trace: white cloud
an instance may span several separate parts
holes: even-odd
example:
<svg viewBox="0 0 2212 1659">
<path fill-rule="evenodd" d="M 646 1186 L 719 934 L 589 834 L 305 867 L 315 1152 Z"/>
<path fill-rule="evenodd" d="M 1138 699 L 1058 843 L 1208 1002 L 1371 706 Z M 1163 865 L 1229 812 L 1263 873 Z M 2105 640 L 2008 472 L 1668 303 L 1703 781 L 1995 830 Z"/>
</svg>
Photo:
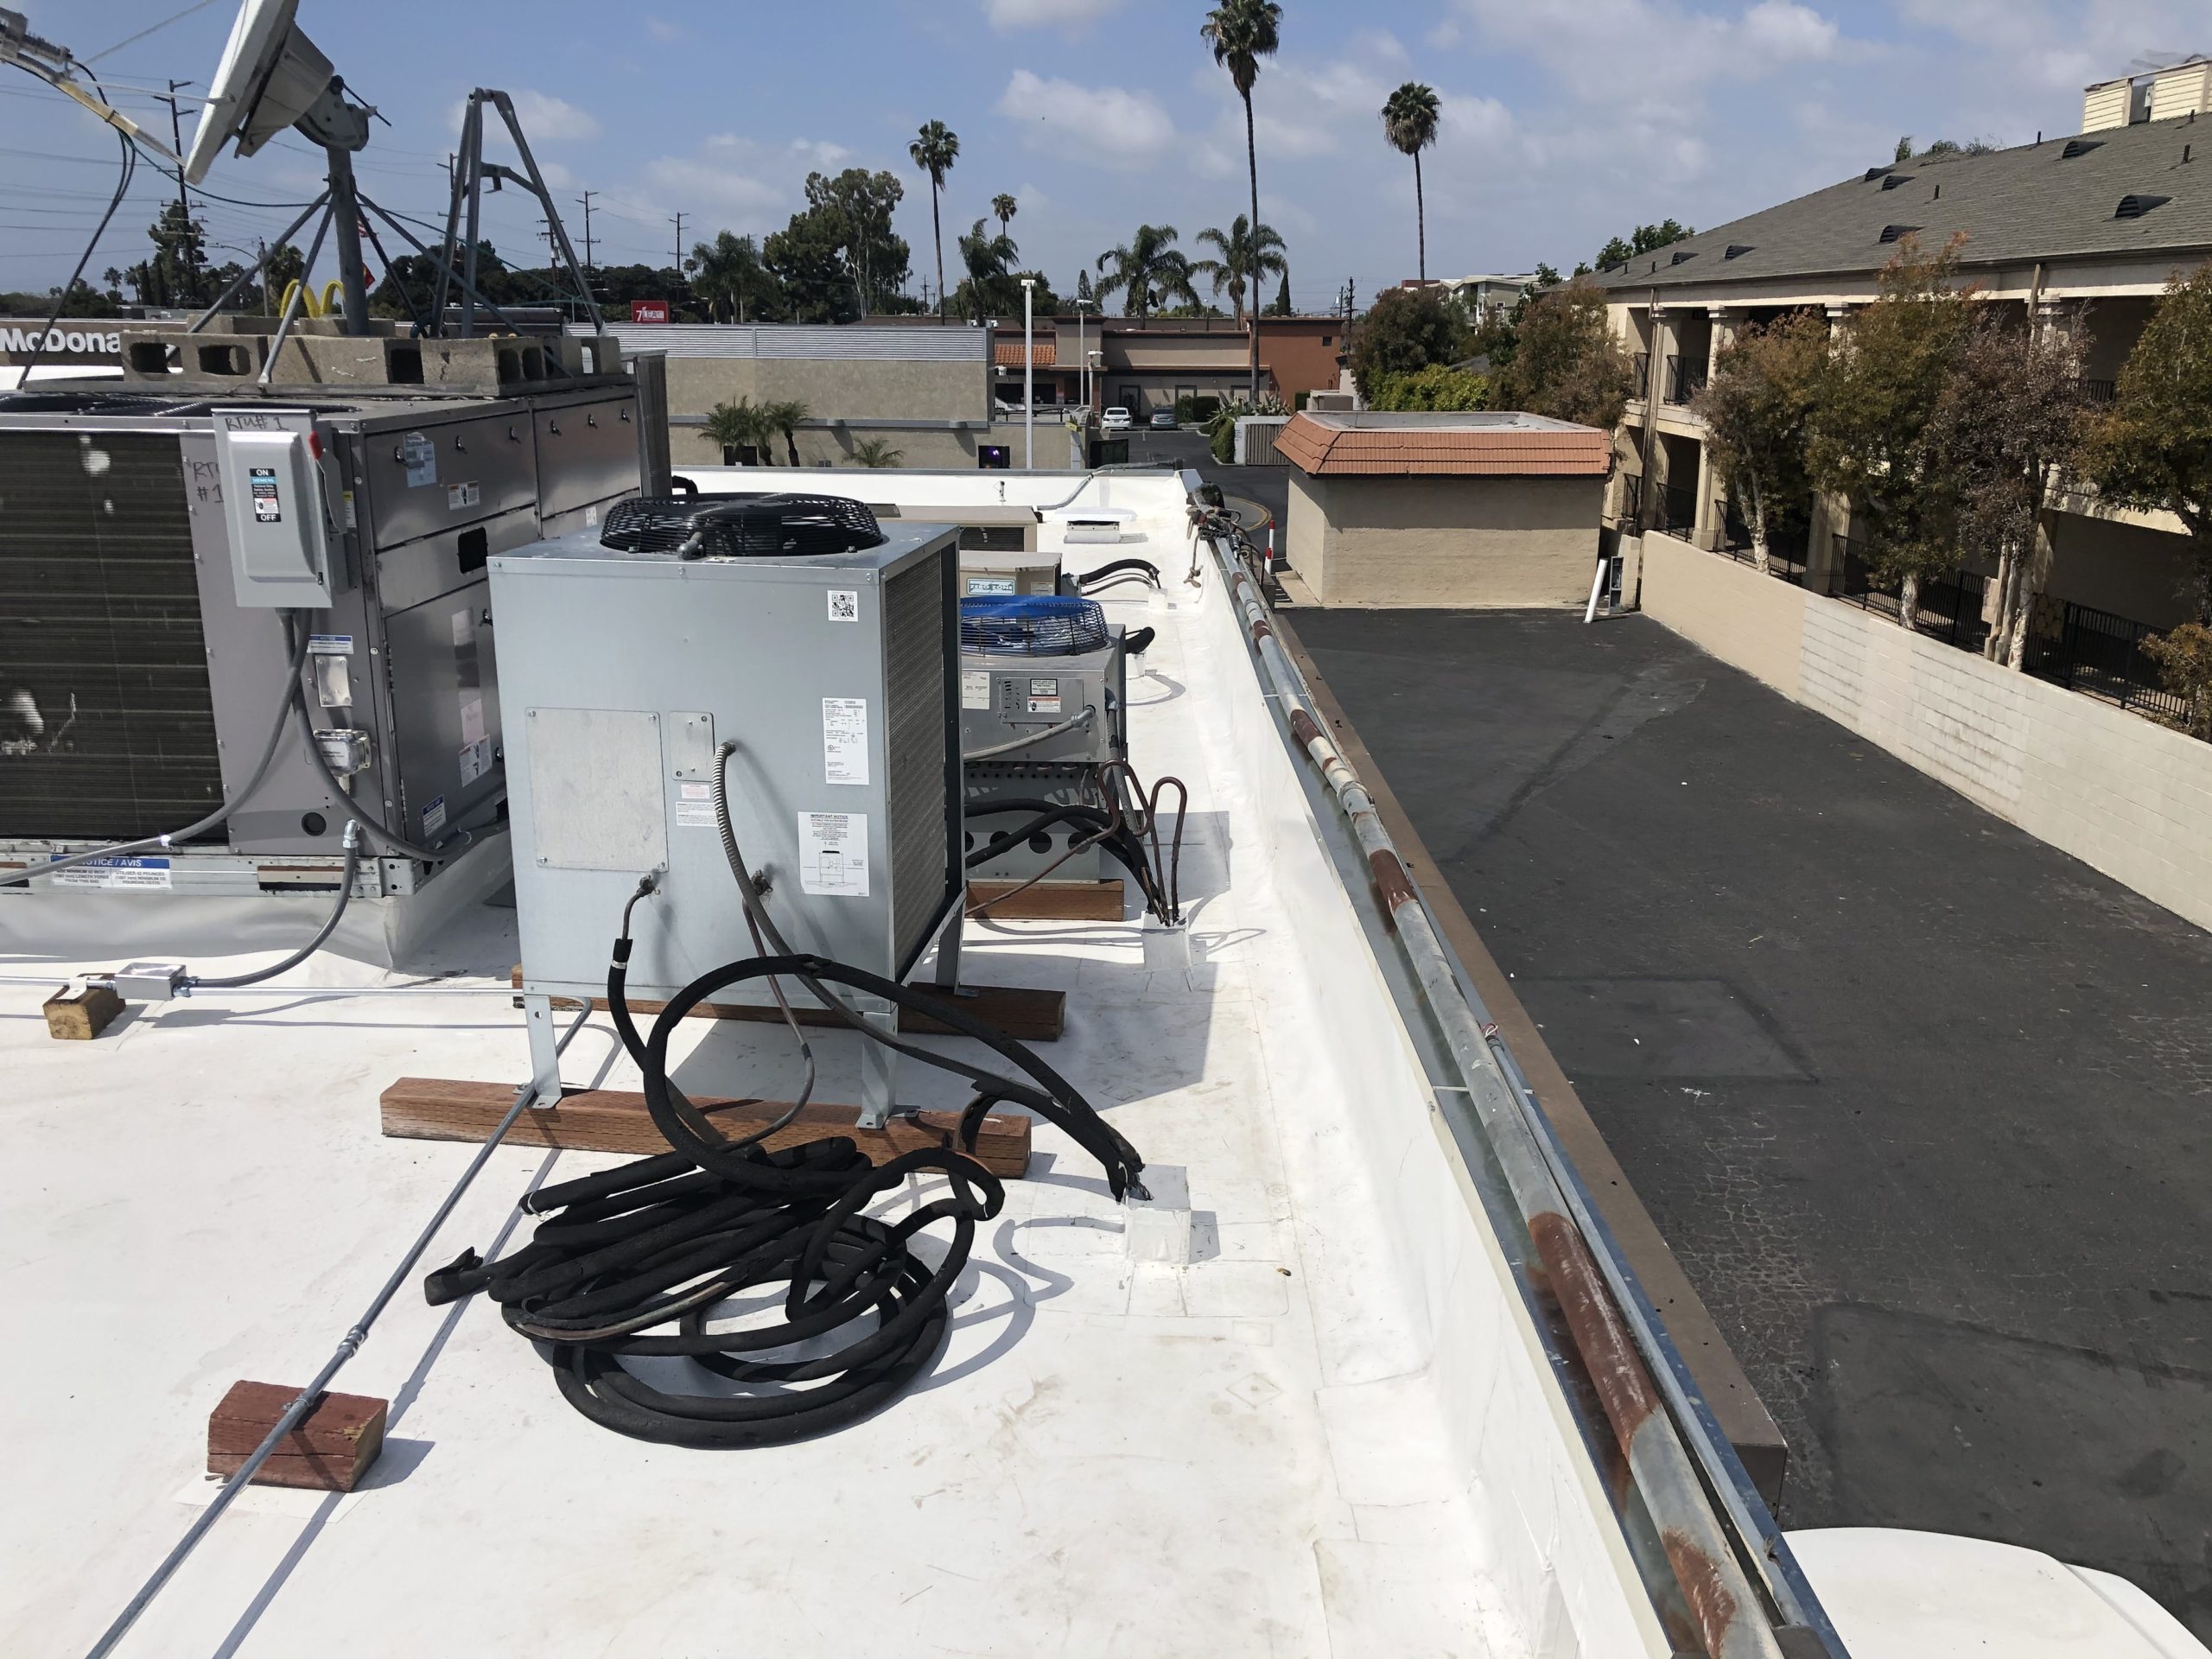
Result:
<svg viewBox="0 0 2212 1659">
<path fill-rule="evenodd" d="M 1812 10 L 1792 0 L 1761 0 L 1743 16 L 1742 28 L 1745 39 L 1760 55 L 1775 63 L 1812 60 L 1827 58 L 1834 51 L 1838 37 L 1838 26 Z"/>
<path fill-rule="evenodd" d="M 648 37 L 655 42 L 671 43 L 689 39 L 689 31 L 681 25 L 659 17 L 649 16 L 644 21 L 644 29 Z"/>
<path fill-rule="evenodd" d="M 1834 56 L 1844 43 L 1835 23 L 1798 0 L 1761 0 L 1740 12 L 1701 10 L 1671 0 L 1459 0 L 1459 10 L 1487 46 L 1520 52 L 1544 67 L 1571 93 L 1585 101 L 1618 106 L 1623 102 L 1624 65 L 1636 66 L 1626 85 L 1668 88 L 1675 98 L 1715 79 L 1758 79 L 1782 66 Z"/>
<path fill-rule="evenodd" d="M 590 112 L 556 96 L 527 88 L 514 92 L 512 96 L 518 120 L 526 137 L 534 147 L 539 144 L 590 140 L 601 135 L 601 124 Z M 487 127 L 487 133 L 499 130 L 495 116 Z"/>
<path fill-rule="evenodd" d="M 810 171 L 837 171 L 852 153 L 836 143 L 800 139 L 772 144 L 729 132 L 709 136 L 690 156 L 664 156 L 651 159 L 639 170 L 642 191 L 670 212 L 681 207 L 688 215 L 728 217 L 736 230 L 776 228 L 778 221 L 803 203 L 803 181 Z"/>
<path fill-rule="evenodd" d="M 1121 0 L 985 0 L 986 16 L 993 28 L 1006 30 L 1046 26 L 1080 29 L 1102 19 L 1118 8 Z"/>
<path fill-rule="evenodd" d="M 1063 79 L 1040 77 L 1027 68 L 1015 68 L 995 109 L 999 114 L 1017 124 L 1024 143 L 1072 159 L 1117 169 L 1134 168 L 1165 155 L 1179 141 L 1166 108 L 1150 93 L 1112 86 L 1087 87 Z"/>
</svg>

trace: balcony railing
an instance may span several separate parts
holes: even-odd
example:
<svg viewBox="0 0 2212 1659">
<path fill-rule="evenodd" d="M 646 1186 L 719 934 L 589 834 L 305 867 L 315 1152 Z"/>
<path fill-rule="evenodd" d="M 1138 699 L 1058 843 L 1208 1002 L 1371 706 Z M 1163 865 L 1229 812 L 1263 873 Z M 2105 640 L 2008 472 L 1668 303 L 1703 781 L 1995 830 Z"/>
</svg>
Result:
<svg viewBox="0 0 2212 1659">
<path fill-rule="evenodd" d="M 1665 401 L 1671 404 L 1685 404 L 1707 385 L 1709 364 L 1703 359 L 1694 359 L 1670 353 L 1666 359 L 1669 378 Z"/>
<path fill-rule="evenodd" d="M 1640 352 L 1633 354 L 1631 384 L 1629 393 L 1630 399 L 1643 399 L 1649 394 L 1650 353 Z"/>
<path fill-rule="evenodd" d="M 1619 504 L 1615 515 L 1617 524 L 1624 528 L 1641 521 L 1642 511 L 1643 478 L 1639 474 L 1624 474 L 1621 478 L 1621 493 Z"/>
<path fill-rule="evenodd" d="M 1656 492 L 1652 508 L 1651 528 L 1687 537 L 1697 525 L 1698 512 L 1697 493 L 1694 488 L 1668 484 Z"/>
<path fill-rule="evenodd" d="M 2078 389 L 2084 401 L 2093 404 L 2107 404 L 2113 401 L 2116 383 L 2109 379 L 2099 379 L 2084 377 L 2077 382 Z"/>
</svg>

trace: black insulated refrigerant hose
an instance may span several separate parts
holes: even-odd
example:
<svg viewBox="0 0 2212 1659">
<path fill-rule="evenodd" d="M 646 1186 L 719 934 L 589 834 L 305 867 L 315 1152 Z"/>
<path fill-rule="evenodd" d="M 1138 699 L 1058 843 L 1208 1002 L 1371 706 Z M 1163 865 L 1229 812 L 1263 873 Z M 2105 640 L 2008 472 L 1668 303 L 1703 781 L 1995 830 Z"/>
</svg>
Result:
<svg viewBox="0 0 2212 1659">
<path fill-rule="evenodd" d="M 648 1113 L 675 1151 L 536 1192 L 524 1206 L 546 1217 L 527 1248 L 490 1265 L 468 1254 L 425 1283 L 433 1304 L 484 1289 L 516 1332 L 542 1344 L 564 1398 L 594 1422 L 638 1439 L 701 1448 L 779 1445 L 843 1427 L 881 1408 L 933 1361 L 947 1330 L 949 1295 L 970 1254 L 976 1224 L 1001 1212 L 1003 1186 L 952 1141 L 872 1166 L 851 1138 L 836 1137 L 778 1152 L 725 1138 L 668 1077 L 668 1041 L 690 1010 L 726 987 L 774 976 L 837 985 L 928 1014 L 1011 1062 L 1027 1080 L 1008 1079 L 934 1052 L 918 1057 L 970 1078 L 978 1091 L 960 1121 L 959 1143 L 971 1149 L 985 1111 L 1001 1100 L 1029 1108 L 1062 1128 L 1101 1162 L 1116 1199 L 1137 1185 L 1142 1160 L 1071 1086 L 1025 1047 L 941 1000 L 815 956 L 777 956 L 727 963 L 689 984 L 663 1009 L 642 1043 L 626 1009 L 627 928 L 609 970 L 608 1002 L 624 1040 L 642 1069 Z M 678 1392 L 645 1381 L 622 1361 L 683 1357 L 740 1386 L 739 1392 Z M 950 1192 L 892 1223 L 861 1212 L 916 1174 L 943 1175 Z M 781 1301 L 781 1319 L 712 1330 L 707 1321 L 725 1300 L 765 1291 Z M 917 1253 L 914 1236 L 942 1221 L 953 1228 L 939 1253 Z"/>
</svg>

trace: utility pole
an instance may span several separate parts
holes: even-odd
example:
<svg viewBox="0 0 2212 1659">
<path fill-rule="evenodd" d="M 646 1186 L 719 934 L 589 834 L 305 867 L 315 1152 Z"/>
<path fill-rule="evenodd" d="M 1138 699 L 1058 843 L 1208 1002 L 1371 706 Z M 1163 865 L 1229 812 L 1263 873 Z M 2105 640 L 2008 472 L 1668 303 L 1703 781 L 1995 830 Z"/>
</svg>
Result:
<svg viewBox="0 0 2212 1659">
<path fill-rule="evenodd" d="M 591 204 L 593 196 L 599 193 L 587 188 L 577 200 L 584 211 L 583 240 L 585 245 L 584 264 L 588 272 L 594 269 L 593 245 L 594 239 L 591 226 Z"/>
<path fill-rule="evenodd" d="M 680 279 L 683 261 L 683 223 L 685 214 L 679 210 L 673 217 L 675 233 L 676 269 Z"/>
<path fill-rule="evenodd" d="M 189 200 L 182 168 L 181 165 L 178 173 L 178 200 L 183 219 L 181 229 L 184 238 L 181 251 L 187 275 L 194 300 L 198 292 L 197 269 L 192 257 Z M 183 155 L 177 92 L 194 82 L 172 79 L 168 81 L 168 93 L 162 99 L 168 104 L 172 118 L 173 149 L 179 156 Z"/>
<path fill-rule="evenodd" d="M 1033 471 L 1034 400 L 1033 370 L 1033 291 L 1036 279 L 1023 276 L 1020 280 L 1024 293 L 1024 355 L 1025 471 Z"/>
<path fill-rule="evenodd" d="M 260 280 L 262 315 L 266 316 L 271 315 L 267 251 L 265 240 L 257 237 L 257 260 Z"/>
</svg>

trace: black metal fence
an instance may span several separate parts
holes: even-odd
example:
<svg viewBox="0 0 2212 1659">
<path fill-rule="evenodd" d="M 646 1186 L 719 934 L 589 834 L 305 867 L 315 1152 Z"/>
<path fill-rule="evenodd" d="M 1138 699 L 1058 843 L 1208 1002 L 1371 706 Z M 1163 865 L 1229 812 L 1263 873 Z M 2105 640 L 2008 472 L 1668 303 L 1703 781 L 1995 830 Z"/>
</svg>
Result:
<svg viewBox="0 0 2212 1659">
<path fill-rule="evenodd" d="M 1663 484 L 1657 491 L 1650 493 L 1650 527 L 1654 530 L 1686 536 L 1694 531 L 1697 522 L 1697 493 L 1694 487 Z"/>
<path fill-rule="evenodd" d="M 1616 516 L 1617 524 L 1641 523 L 1643 487 L 1643 477 L 1636 474 L 1624 474 L 1621 478 L 1622 488 L 1620 502 Z"/>
<path fill-rule="evenodd" d="M 1919 588 L 1916 631 L 1958 647 L 1979 652 L 1987 638 L 1988 625 L 1982 616 L 1987 579 L 1961 569 L 1942 578 L 1923 579 Z M 1826 590 L 1829 595 L 1900 621 L 1902 617 L 1902 582 L 1880 579 L 1862 545 L 1842 534 L 1832 537 L 1833 557 Z"/>
<path fill-rule="evenodd" d="M 1632 399 L 1640 399 L 1646 396 L 1649 380 L 1650 353 L 1639 352 L 1633 354 L 1632 360 L 1631 385 L 1628 395 Z"/>
<path fill-rule="evenodd" d="M 2184 719 L 2189 712 L 2185 697 L 2165 687 L 2159 664 L 2143 650 L 2143 640 L 2161 631 L 2107 612 L 2038 595 L 2029 625 L 2024 665 L 2027 671 L 2073 690 L 2171 720 Z"/>
<path fill-rule="evenodd" d="M 1687 404 L 1706 386 L 1710 367 L 1707 360 L 1671 354 L 1666 358 L 1669 378 L 1665 402 L 1675 404 Z"/>
</svg>

